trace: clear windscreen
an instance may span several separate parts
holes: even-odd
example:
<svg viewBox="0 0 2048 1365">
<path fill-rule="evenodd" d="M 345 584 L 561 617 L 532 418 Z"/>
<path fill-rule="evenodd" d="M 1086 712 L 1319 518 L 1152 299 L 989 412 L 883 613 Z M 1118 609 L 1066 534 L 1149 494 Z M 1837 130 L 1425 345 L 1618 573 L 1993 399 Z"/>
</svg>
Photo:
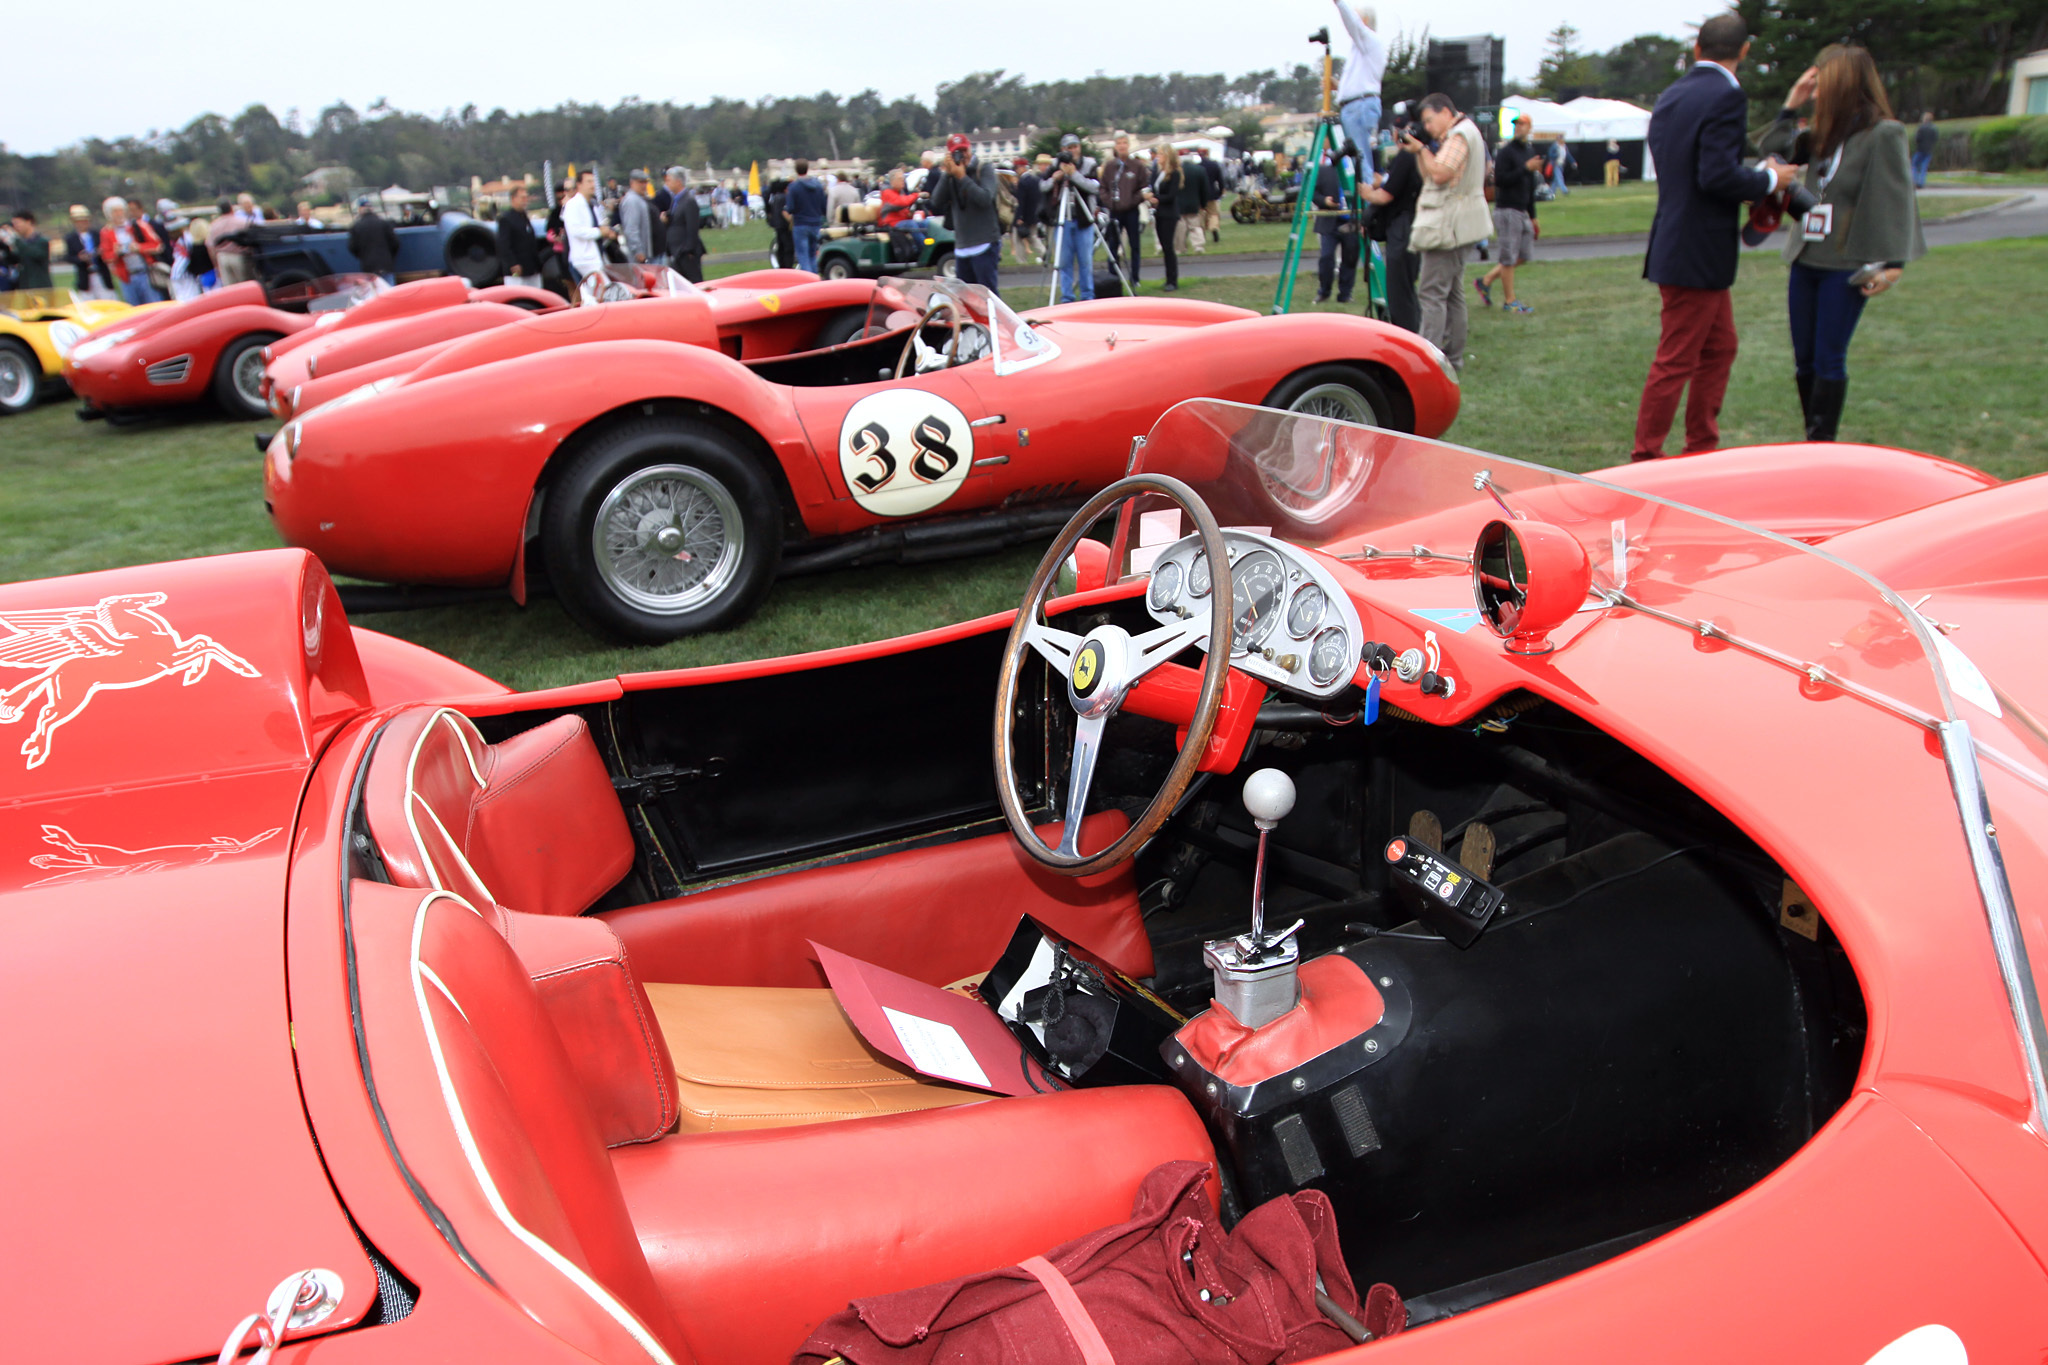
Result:
<svg viewBox="0 0 2048 1365">
<path fill-rule="evenodd" d="M 390 287 L 377 275 L 365 273 L 343 273 L 306 280 L 293 281 L 268 287 L 269 301 L 275 307 L 318 315 L 343 312 L 376 297 Z"/>
<path fill-rule="evenodd" d="M 1703 512 L 1586 478 L 1423 438 L 1320 418 L 1204 399 L 1181 403 L 1160 418 L 1134 459 L 1132 471 L 1170 475 L 1192 486 L 1222 526 L 1251 528 L 1340 557 L 1368 577 L 1450 576 L 1472 581 L 1471 553 L 1484 526 L 1499 519 L 1547 522 L 1578 540 L 1592 566 L 1592 590 L 1578 618 L 1590 632 L 1608 612 L 1637 611 L 1691 632 L 1703 653 L 1739 648 L 1784 667 L 1788 681 L 1816 699 L 1849 694 L 1925 723 L 1953 716 L 1948 684 L 1925 621 L 1886 587 L 1821 550 Z M 1172 509 L 1166 498 L 1138 498 L 1118 529 L 1124 574 L 1144 573 L 1176 522 L 1144 513 Z"/>
<path fill-rule="evenodd" d="M 877 281 L 870 303 L 866 335 L 903 331 L 925 317 L 935 352 L 949 348 L 955 364 L 992 357 L 997 375 L 1006 375 L 1041 364 L 1058 354 L 1058 346 L 1020 317 L 995 293 L 983 286 L 941 277 L 912 279 L 892 277 Z M 950 336 L 956 317 L 965 333 L 956 347 Z"/>
<path fill-rule="evenodd" d="M 608 263 L 585 276 L 580 287 L 581 302 L 586 305 L 704 292 L 673 269 L 653 264 Z"/>
</svg>

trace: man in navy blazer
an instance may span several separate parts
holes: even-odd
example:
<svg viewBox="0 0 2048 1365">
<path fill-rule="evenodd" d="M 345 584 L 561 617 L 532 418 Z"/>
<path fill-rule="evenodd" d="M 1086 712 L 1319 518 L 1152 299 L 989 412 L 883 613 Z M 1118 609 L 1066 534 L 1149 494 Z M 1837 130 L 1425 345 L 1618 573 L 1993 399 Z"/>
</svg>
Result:
<svg viewBox="0 0 2048 1365">
<path fill-rule="evenodd" d="M 1642 394 L 1631 459 L 1659 457 L 1682 396 L 1689 387 L 1684 454 L 1710 450 L 1719 445 L 1718 416 L 1737 348 L 1730 293 L 1737 274 L 1741 207 L 1787 184 L 1795 169 L 1774 160 L 1754 168 L 1742 165 L 1748 104 L 1734 73 L 1750 48 L 1744 21 L 1731 11 L 1706 20 L 1697 33 L 1694 68 L 1659 96 L 1646 138 L 1658 176 L 1659 197 L 1646 254 L 1644 277 L 1659 285 L 1662 297 L 1660 343 Z"/>
</svg>

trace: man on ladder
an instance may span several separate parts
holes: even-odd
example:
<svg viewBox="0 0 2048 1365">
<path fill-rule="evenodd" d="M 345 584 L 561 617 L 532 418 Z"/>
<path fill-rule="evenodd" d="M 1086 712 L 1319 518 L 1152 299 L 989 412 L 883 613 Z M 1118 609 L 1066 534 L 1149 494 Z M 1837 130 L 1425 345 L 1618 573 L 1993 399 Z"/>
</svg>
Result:
<svg viewBox="0 0 2048 1365">
<path fill-rule="evenodd" d="M 1333 0 L 1352 45 L 1336 95 L 1336 109 L 1348 142 L 1363 152 L 1366 159 L 1360 162 L 1362 175 L 1377 171 L 1375 154 L 1382 111 L 1382 84 L 1387 58 L 1387 47 L 1376 31 L 1376 12 L 1368 5 L 1351 6 L 1344 0 Z"/>
<path fill-rule="evenodd" d="M 1328 29 L 1312 34 L 1309 41 L 1323 46 L 1321 107 L 1277 282 L 1272 314 L 1290 312 L 1296 280 L 1311 221 L 1320 235 L 1325 214 L 1335 234 L 1342 219 L 1349 218 L 1353 233 L 1346 260 L 1355 262 L 1359 230 L 1364 225 L 1358 185 L 1372 183 L 1365 152 L 1354 163 L 1361 178 L 1355 185 L 1339 182 L 1342 207 L 1325 208 L 1321 202 L 1325 195 L 1320 187 L 1328 171 L 1342 176 L 1341 168 L 1325 167 L 1326 150 L 1334 148 L 1343 130 L 1333 106 L 1333 67 Z M 1379 55 L 1371 77 L 1373 93 L 1368 103 L 1363 97 L 1349 106 L 1376 131 L 1379 110 L 1378 83 L 1386 56 L 1370 26 L 1338 1 L 1340 12 L 1375 48 Z M 1385 317 L 1384 267 L 1377 244 L 1368 262 L 1368 296 L 1372 315 Z M 1331 247 L 1341 244 L 1341 232 L 1325 247 L 1322 288 L 1325 297 L 1329 287 L 1327 260 Z M 1353 77 L 1350 64 L 1345 73 L 1346 89 Z M 1342 292 L 1348 297 L 1349 272 Z"/>
</svg>

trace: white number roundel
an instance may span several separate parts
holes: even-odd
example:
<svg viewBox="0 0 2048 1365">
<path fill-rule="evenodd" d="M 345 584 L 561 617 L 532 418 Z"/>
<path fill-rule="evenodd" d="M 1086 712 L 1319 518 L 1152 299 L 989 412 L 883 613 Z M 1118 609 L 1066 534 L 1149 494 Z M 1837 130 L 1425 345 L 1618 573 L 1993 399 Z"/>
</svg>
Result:
<svg viewBox="0 0 2048 1365">
<path fill-rule="evenodd" d="M 950 402 L 920 390 L 898 389 L 869 394 L 855 403 L 842 422 L 838 445 L 840 464 L 852 496 L 864 508 L 880 516 L 913 516 L 938 506 L 959 491 L 973 460 L 972 432 L 966 416 Z"/>
</svg>

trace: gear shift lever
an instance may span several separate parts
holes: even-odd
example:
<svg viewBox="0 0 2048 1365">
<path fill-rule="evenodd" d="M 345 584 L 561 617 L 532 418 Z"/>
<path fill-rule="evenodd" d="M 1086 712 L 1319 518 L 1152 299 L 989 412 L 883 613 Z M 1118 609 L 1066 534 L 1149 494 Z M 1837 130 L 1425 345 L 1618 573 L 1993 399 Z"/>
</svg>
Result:
<svg viewBox="0 0 2048 1365">
<path fill-rule="evenodd" d="M 1244 785 L 1244 803 L 1260 833 L 1255 865 L 1251 931 L 1246 935 L 1205 943 L 1204 960 L 1213 969 L 1215 1001 L 1246 1027 L 1257 1028 L 1288 1012 L 1297 1004 L 1299 949 L 1293 938 L 1303 920 L 1269 938 L 1264 925 L 1264 882 L 1269 833 L 1294 808 L 1295 786 L 1286 773 L 1270 768 L 1253 772 Z"/>
</svg>

